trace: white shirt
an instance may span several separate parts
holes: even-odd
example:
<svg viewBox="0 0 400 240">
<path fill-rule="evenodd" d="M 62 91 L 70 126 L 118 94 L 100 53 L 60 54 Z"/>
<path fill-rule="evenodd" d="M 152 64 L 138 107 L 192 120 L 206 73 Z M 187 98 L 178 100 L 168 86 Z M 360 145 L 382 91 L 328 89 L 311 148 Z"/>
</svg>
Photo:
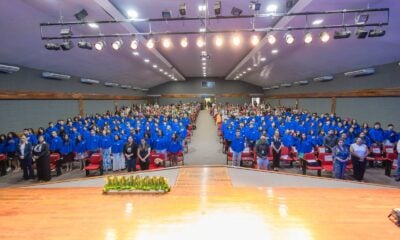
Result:
<svg viewBox="0 0 400 240">
<path fill-rule="evenodd" d="M 397 143 L 397 152 L 400 153 L 400 139 Z"/>
<path fill-rule="evenodd" d="M 358 145 L 357 143 L 353 143 L 352 145 L 351 143 L 351 147 L 353 148 L 355 154 L 357 154 L 359 156 L 365 156 L 367 152 L 367 146 L 364 144 Z"/>
<path fill-rule="evenodd" d="M 25 145 L 27 145 L 23 143 L 23 144 L 20 145 L 20 149 L 21 155 L 24 155 Z"/>
</svg>

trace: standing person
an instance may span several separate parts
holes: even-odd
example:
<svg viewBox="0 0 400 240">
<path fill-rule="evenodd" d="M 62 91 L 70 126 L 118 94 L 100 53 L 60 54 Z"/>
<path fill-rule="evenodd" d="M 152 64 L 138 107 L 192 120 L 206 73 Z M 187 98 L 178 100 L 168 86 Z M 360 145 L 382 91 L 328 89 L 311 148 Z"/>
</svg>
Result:
<svg viewBox="0 0 400 240">
<path fill-rule="evenodd" d="M 178 137 L 175 133 L 172 135 L 171 142 L 170 140 L 167 150 L 169 156 L 170 154 L 171 158 L 171 165 L 177 165 L 178 152 L 182 151 L 182 145 L 178 138 Z"/>
<path fill-rule="evenodd" d="M 339 139 L 338 142 L 337 147 L 336 145 L 333 149 L 334 170 L 334 177 L 340 179 L 344 179 L 345 170 L 346 170 L 347 161 L 349 160 L 350 154 L 348 147 L 345 144 L 345 140 L 343 139 Z"/>
<path fill-rule="evenodd" d="M 141 170 L 147 170 L 149 169 L 150 159 L 151 148 L 149 144 L 145 141 L 147 140 L 143 138 L 140 140 L 140 144 L 138 147 L 137 154 Z"/>
<path fill-rule="evenodd" d="M 281 151 L 283 144 L 282 146 L 282 142 L 279 136 L 279 131 L 276 131 L 273 136 L 271 144 L 273 157 L 273 166 L 272 166 L 274 171 L 278 171 L 279 169 Z"/>
<path fill-rule="evenodd" d="M 16 155 L 17 149 L 19 142 L 18 136 L 17 136 L 15 132 L 9 132 L 7 135 L 6 143 L 5 147 L 5 151 L 9 160 L 9 168 L 6 170 L 9 171 L 12 169 L 13 163 L 14 165 L 14 169 L 15 171 L 19 171 L 20 169 L 19 165 L 19 161 Z"/>
<path fill-rule="evenodd" d="M 124 169 L 125 169 L 125 160 L 123 154 L 123 150 L 124 146 L 122 140 L 120 140 L 119 135 L 116 134 L 114 137 L 114 140 L 111 146 L 111 150 L 113 158 L 113 171 L 118 171 Z"/>
<path fill-rule="evenodd" d="M 56 131 L 52 131 L 51 134 L 50 142 L 49 143 L 50 151 L 53 153 L 59 153 L 62 143 L 63 140 L 58 136 Z"/>
<path fill-rule="evenodd" d="M 398 181 L 400 181 L 400 138 L 397 143 L 398 160 L 397 165 L 397 175 L 395 180 Z"/>
<path fill-rule="evenodd" d="M 334 130 L 329 128 L 328 135 L 324 137 L 323 144 L 326 149 L 327 154 L 328 153 L 332 153 L 332 149 L 337 145 L 337 137 L 338 136 L 334 135 Z"/>
<path fill-rule="evenodd" d="M 108 171 L 112 169 L 111 162 L 111 139 L 110 135 L 108 135 L 106 130 L 104 130 L 103 129 L 102 134 L 100 141 L 100 147 L 103 159 L 103 169 L 104 171 Z"/>
<path fill-rule="evenodd" d="M 30 179 L 34 179 L 34 174 L 32 164 L 32 147 L 31 143 L 28 142 L 26 137 L 24 134 L 20 139 L 20 143 L 17 148 L 16 151 L 16 155 L 20 161 L 22 169 L 23 169 L 23 178 L 26 180 Z"/>
<path fill-rule="evenodd" d="M 40 135 L 38 138 L 38 143 L 33 149 L 33 155 L 36 162 L 37 173 L 38 181 L 50 181 L 51 179 L 50 159 L 50 155 L 49 144 L 45 142 L 44 136 Z"/>
<path fill-rule="evenodd" d="M 66 171 L 68 172 L 72 170 L 72 166 L 74 158 L 74 144 L 72 140 L 70 139 L 68 134 L 65 134 L 63 137 L 63 141 L 60 150 L 60 154 L 62 155 L 63 163 L 67 164 L 66 165 Z M 57 173 L 61 173 L 61 169 L 57 169 Z"/>
<path fill-rule="evenodd" d="M 268 157 L 269 151 L 269 146 L 267 142 L 266 136 L 261 136 L 260 141 L 256 144 L 255 149 L 257 157 L 257 165 L 258 169 L 268 170 L 269 161 Z"/>
<path fill-rule="evenodd" d="M 374 124 L 374 128 L 371 128 L 368 132 L 369 135 L 372 141 L 372 143 L 376 144 L 381 147 L 384 140 L 384 132 L 379 121 Z"/>
<path fill-rule="evenodd" d="M 245 143 L 244 139 L 241 135 L 240 130 L 237 130 L 236 133 L 235 137 L 231 143 L 232 155 L 232 166 L 236 166 L 234 167 L 240 166 L 241 160 L 241 156 L 243 151 L 245 147 Z"/>
<path fill-rule="evenodd" d="M 86 141 L 84 140 L 82 135 L 78 134 L 75 141 L 75 150 L 74 148 L 75 154 L 75 160 L 80 162 L 81 164 L 80 170 L 83 170 L 85 167 L 85 163 L 87 158 L 87 154 L 86 152 L 87 150 Z"/>
<path fill-rule="evenodd" d="M 128 140 L 124 147 L 124 154 L 127 164 L 128 172 L 135 171 L 136 171 L 136 161 L 137 149 L 137 145 L 134 141 L 132 136 L 130 136 L 129 135 Z"/>
<path fill-rule="evenodd" d="M 152 148 L 156 151 L 156 153 L 165 155 L 164 156 L 164 159 L 167 159 L 167 140 L 163 135 L 162 129 L 157 131 L 157 137 L 156 135 L 152 142 L 153 144 Z"/>
<path fill-rule="evenodd" d="M 359 136 L 354 143 L 350 146 L 351 158 L 353 166 L 354 178 L 358 181 L 362 181 L 363 179 L 366 168 L 366 157 L 368 156 L 369 152 L 368 147 L 363 143 L 361 138 Z"/>
<path fill-rule="evenodd" d="M 96 132 L 93 128 L 90 132 L 90 136 L 89 134 L 88 138 L 84 138 L 86 139 L 87 147 L 88 152 L 89 150 L 89 157 L 94 153 L 95 153 L 99 152 L 100 146 L 100 139 L 98 135 L 96 135 Z"/>
<path fill-rule="evenodd" d="M 5 134 L 1 134 L 0 137 L 0 154 L 6 156 L 6 136 Z M 3 159 L 5 160 L 0 161 L 0 176 L 6 175 L 7 171 L 7 159 Z"/>
</svg>

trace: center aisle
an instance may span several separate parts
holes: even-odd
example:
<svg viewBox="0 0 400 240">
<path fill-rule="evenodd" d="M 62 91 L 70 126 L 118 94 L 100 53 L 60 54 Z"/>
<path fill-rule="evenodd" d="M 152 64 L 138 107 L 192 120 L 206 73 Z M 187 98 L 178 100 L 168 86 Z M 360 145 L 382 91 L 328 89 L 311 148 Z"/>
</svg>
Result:
<svg viewBox="0 0 400 240">
<path fill-rule="evenodd" d="M 222 152 L 222 146 L 219 142 L 219 139 L 217 135 L 217 127 L 215 124 L 214 120 L 210 115 L 208 110 L 202 110 L 199 114 L 196 125 L 197 125 L 197 129 L 194 132 L 191 143 L 189 143 L 189 153 L 185 155 L 185 165 L 226 165 L 226 156 Z"/>
</svg>

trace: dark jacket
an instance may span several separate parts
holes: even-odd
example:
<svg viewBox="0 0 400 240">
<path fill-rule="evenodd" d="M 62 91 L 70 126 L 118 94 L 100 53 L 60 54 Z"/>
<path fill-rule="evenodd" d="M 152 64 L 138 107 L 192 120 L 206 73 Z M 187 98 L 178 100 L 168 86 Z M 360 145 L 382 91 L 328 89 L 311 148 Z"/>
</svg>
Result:
<svg viewBox="0 0 400 240">
<path fill-rule="evenodd" d="M 18 158 L 21 158 L 23 155 L 24 159 L 22 160 L 31 160 L 32 158 L 32 144 L 28 142 L 25 145 L 25 147 L 24 152 L 21 152 L 20 150 L 21 142 L 17 147 L 16 152 L 16 156 L 17 154 Z"/>
<path fill-rule="evenodd" d="M 263 158 L 267 157 L 269 153 L 269 146 L 267 142 L 266 141 L 263 145 L 260 141 L 258 144 L 257 142 L 256 149 L 256 153 L 258 157 Z"/>
</svg>

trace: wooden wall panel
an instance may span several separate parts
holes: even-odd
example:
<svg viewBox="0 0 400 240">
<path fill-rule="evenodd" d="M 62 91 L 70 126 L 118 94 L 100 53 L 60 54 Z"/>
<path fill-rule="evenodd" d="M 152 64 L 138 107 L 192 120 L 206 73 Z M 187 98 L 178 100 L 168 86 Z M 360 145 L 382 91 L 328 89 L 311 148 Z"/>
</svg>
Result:
<svg viewBox="0 0 400 240">
<path fill-rule="evenodd" d="M 112 95 L 103 94 L 89 93 L 73 93 L 51 92 L 43 92 L 21 91 L 6 91 L 2 90 L 4 91 L 0 91 L 0 99 L 17 100 L 50 100 L 48 99 L 57 100 L 71 100 L 75 99 L 77 100 L 81 99 L 90 100 L 144 100 L 148 98 L 145 96 L 134 96 Z"/>
</svg>

